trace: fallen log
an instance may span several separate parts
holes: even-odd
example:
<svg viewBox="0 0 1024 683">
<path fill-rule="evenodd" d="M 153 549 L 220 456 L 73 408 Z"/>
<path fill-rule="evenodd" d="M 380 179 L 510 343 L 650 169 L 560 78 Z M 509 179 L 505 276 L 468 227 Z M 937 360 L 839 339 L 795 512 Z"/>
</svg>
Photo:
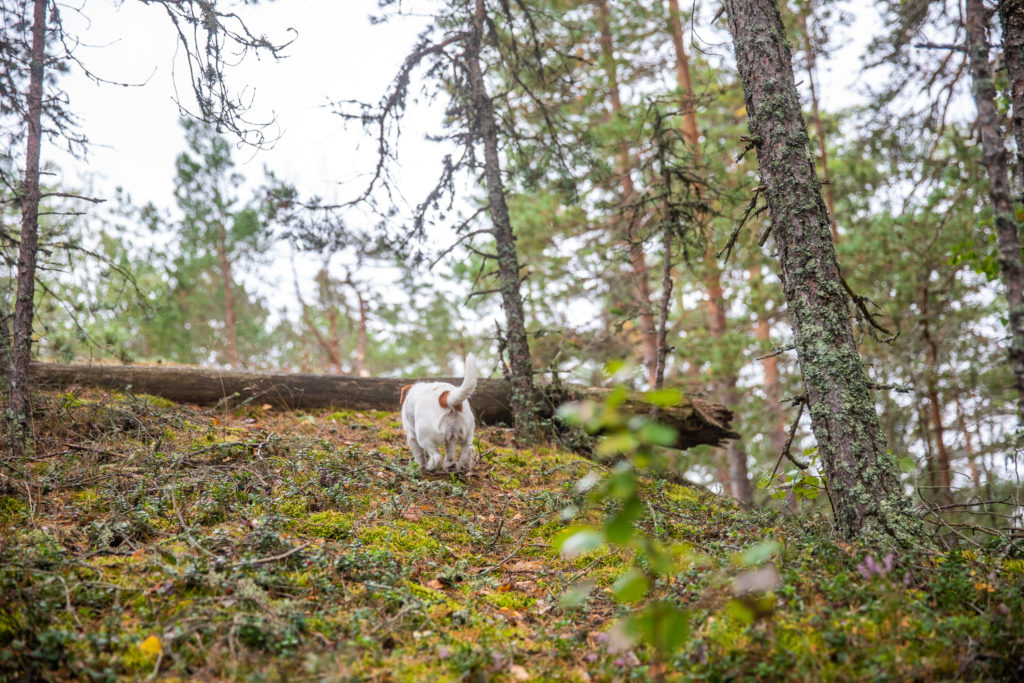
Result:
<svg viewBox="0 0 1024 683">
<path fill-rule="evenodd" d="M 301 373 L 266 373 L 169 366 L 103 365 L 68 365 L 36 362 L 30 365 L 30 378 L 35 386 L 65 390 L 77 385 L 152 395 L 183 403 L 233 406 L 246 401 L 287 409 L 333 408 L 343 410 L 398 410 L 401 388 L 414 380 L 398 378 L 369 378 Z M 660 419 L 678 430 L 677 447 L 683 449 L 702 444 L 721 445 L 725 440 L 739 437 L 729 428 L 733 413 L 723 406 L 695 397 L 684 397 L 682 404 L 661 409 Z M 479 424 L 512 424 L 508 383 L 500 379 L 481 379 L 470 402 Z M 542 387 L 541 417 L 549 418 L 560 404 L 567 400 L 587 399 L 602 400 L 607 390 L 576 387 L 560 388 Z M 636 393 L 625 403 L 624 410 L 645 415 L 650 407 Z M 433 381 L 461 382 L 461 378 L 429 378 Z"/>
</svg>

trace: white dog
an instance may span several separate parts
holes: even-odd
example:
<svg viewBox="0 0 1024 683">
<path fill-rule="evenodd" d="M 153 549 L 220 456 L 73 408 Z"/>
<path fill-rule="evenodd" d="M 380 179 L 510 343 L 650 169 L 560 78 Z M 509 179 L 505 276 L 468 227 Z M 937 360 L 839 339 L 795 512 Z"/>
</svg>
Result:
<svg viewBox="0 0 1024 683">
<path fill-rule="evenodd" d="M 444 471 L 470 471 L 478 458 L 473 443 L 475 424 L 473 412 L 467 399 L 471 396 L 477 385 L 477 369 L 474 357 L 470 354 L 466 360 L 465 378 L 459 387 L 443 382 L 422 382 L 403 387 L 401 395 L 402 420 L 409 446 L 415 459 L 422 471 L 435 471 L 442 463 L 441 446 L 445 448 Z"/>
</svg>

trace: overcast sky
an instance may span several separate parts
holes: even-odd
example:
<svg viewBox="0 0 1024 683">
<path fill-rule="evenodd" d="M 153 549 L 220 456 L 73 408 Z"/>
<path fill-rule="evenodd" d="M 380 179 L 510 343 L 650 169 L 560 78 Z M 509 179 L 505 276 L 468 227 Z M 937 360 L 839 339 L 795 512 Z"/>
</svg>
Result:
<svg viewBox="0 0 1024 683">
<path fill-rule="evenodd" d="M 371 27 L 367 16 L 377 8 L 374 0 L 288 0 L 243 7 L 239 10 L 254 33 L 264 33 L 273 40 L 288 40 L 290 27 L 296 30 L 296 40 L 286 51 L 284 60 L 248 58 L 228 74 L 229 85 L 253 97 L 252 121 L 277 120 L 267 133 L 281 136 L 271 149 L 258 152 L 243 146 L 234 153 L 241 170 L 254 182 L 261 180 L 264 164 L 299 185 L 304 194 L 334 195 L 340 181 L 352 180 L 365 169 L 375 146 L 354 126 L 344 129 L 341 119 L 329 112 L 328 100 L 348 98 L 376 101 L 383 93 L 423 24 L 421 19 L 403 19 Z M 150 200 L 160 205 L 171 204 L 175 156 L 185 149 L 175 97 L 175 84 L 185 106 L 192 107 L 194 102 L 175 32 L 164 9 L 132 0 L 122 3 L 89 0 L 80 13 L 65 5 L 62 10 L 67 32 L 82 39 L 75 53 L 90 70 L 107 80 L 141 85 L 130 87 L 94 83 L 76 71 L 62 80 L 92 145 L 87 165 L 76 164 L 52 148 L 50 157 L 69 173 L 95 175 L 96 191 L 106 195 L 115 186 L 124 186 L 137 204 Z"/>
</svg>

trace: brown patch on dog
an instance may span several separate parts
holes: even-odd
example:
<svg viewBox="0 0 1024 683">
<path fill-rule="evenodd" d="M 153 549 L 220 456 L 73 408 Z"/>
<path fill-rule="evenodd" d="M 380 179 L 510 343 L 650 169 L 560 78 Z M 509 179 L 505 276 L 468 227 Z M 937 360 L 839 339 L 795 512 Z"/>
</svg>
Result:
<svg viewBox="0 0 1024 683">
<path fill-rule="evenodd" d="M 400 397 L 400 405 L 404 405 L 405 398 L 408 391 L 415 385 L 410 384 L 402 387 Z"/>
<path fill-rule="evenodd" d="M 450 392 L 446 390 L 447 391 L 442 392 L 438 399 L 440 407 L 444 409 L 449 409 L 448 397 Z M 463 408 L 462 403 L 460 403 L 454 407 L 454 411 L 461 412 Z"/>
</svg>

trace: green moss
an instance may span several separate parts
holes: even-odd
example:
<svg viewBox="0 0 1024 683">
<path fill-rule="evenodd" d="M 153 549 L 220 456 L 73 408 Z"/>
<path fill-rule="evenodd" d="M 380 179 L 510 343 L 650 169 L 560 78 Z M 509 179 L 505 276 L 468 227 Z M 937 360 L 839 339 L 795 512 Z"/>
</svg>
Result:
<svg viewBox="0 0 1024 683">
<path fill-rule="evenodd" d="M 401 521 L 395 521 L 363 529 L 358 532 L 358 539 L 370 550 L 387 550 L 401 554 L 448 553 L 439 542 L 417 524 Z"/>
<path fill-rule="evenodd" d="M 7 496 L 0 497 L 0 524 L 15 524 L 27 517 L 28 509 L 28 504 L 19 499 Z"/>
<path fill-rule="evenodd" d="M 353 520 L 350 514 L 329 510 L 312 514 L 304 519 L 293 521 L 290 526 L 297 532 L 304 535 L 331 540 L 339 540 L 347 537 L 353 529 Z"/>
<path fill-rule="evenodd" d="M 289 517 L 298 518 L 305 517 L 308 509 L 308 501 L 305 497 L 299 496 L 287 498 L 278 502 L 275 507 L 280 514 Z"/>
<path fill-rule="evenodd" d="M 488 593 L 483 596 L 486 601 L 499 608 L 518 610 L 529 606 L 536 602 L 536 598 L 511 590 L 502 592 L 498 591 Z"/>
<path fill-rule="evenodd" d="M 170 410 L 176 407 L 175 403 L 165 398 L 149 394 L 141 394 L 136 396 L 154 407 Z"/>
</svg>

